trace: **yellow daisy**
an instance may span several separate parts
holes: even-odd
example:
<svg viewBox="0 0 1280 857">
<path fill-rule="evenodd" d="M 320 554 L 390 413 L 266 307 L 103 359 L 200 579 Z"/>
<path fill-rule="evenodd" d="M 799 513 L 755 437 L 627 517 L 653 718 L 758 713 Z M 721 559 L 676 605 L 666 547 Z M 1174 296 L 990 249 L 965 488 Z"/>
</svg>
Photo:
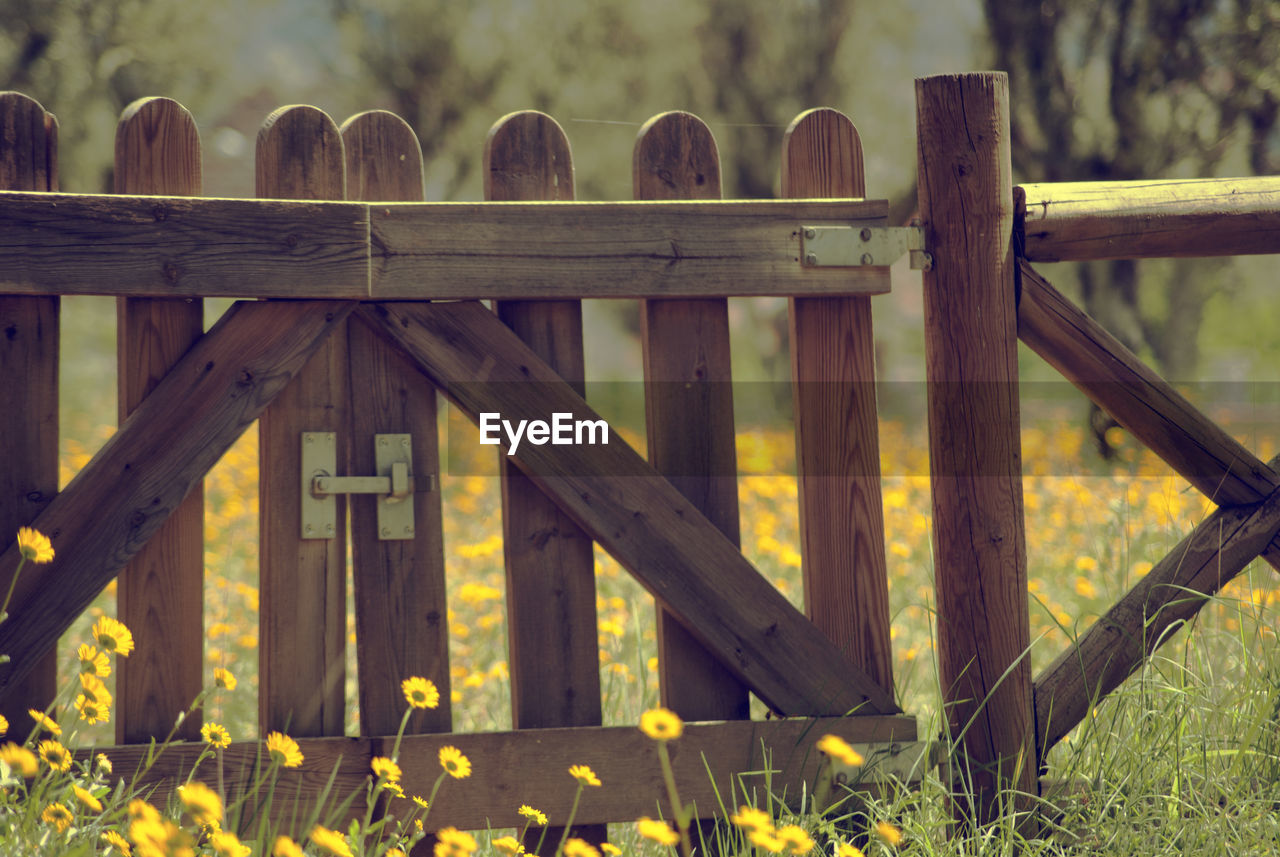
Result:
<svg viewBox="0 0 1280 857">
<path fill-rule="evenodd" d="M 131 633 L 125 625 L 112 617 L 101 616 L 90 631 L 100 647 L 107 652 L 113 652 L 122 657 L 127 657 L 134 649 L 134 641 Z"/>
<path fill-rule="evenodd" d="M 793 855 L 801 855 L 806 854 L 814 848 L 816 843 L 804 829 L 796 825 L 788 825 L 778 829 L 775 835 L 783 843 L 788 854 Z"/>
<path fill-rule="evenodd" d="M 78 694 L 74 703 L 79 713 L 80 719 L 89 724 L 94 724 L 100 722 L 108 722 L 110 708 L 82 694 Z"/>
<path fill-rule="evenodd" d="M 400 781 L 403 772 L 394 760 L 386 757 L 379 756 L 372 759 L 371 763 L 371 767 L 375 777 L 379 779 L 385 779 L 392 782 Z"/>
<path fill-rule="evenodd" d="M 36 755 L 25 747 L 9 742 L 0 747 L 0 760 L 7 764 L 11 770 L 18 772 L 24 777 L 34 777 L 38 772 L 38 761 Z"/>
<path fill-rule="evenodd" d="M 680 717 L 673 712 L 665 708 L 661 707 L 645 711 L 640 718 L 639 728 L 649 737 L 661 741 L 673 740 L 681 736 L 683 729 L 683 722 Z"/>
<path fill-rule="evenodd" d="M 102 811 L 103 807 L 99 799 L 87 790 L 77 785 L 73 785 L 73 792 L 78 801 L 87 809 L 98 814 Z"/>
<path fill-rule="evenodd" d="M 507 835 L 492 840 L 492 846 L 499 852 L 510 857 L 518 857 L 525 852 L 524 846 L 513 836 Z"/>
<path fill-rule="evenodd" d="M 864 852 L 857 847 L 849 843 L 839 841 L 837 849 L 837 857 L 865 857 Z"/>
<path fill-rule="evenodd" d="M 310 832 L 310 839 L 315 845 L 334 857 L 354 857 L 343 834 L 318 825 Z"/>
<path fill-rule="evenodd" d="M 20 553 L 24 558 L 38 564 L 51 562 L 55 555 L 49 538 L 41 533 L 29 527 L 22 527 L 18 529 L 17 540 Z"/>
<path fill-rule="evenodd" d="M 600 844 L 600 849 L 602 852 L 610 857 L 619 857 L 622 853 L 621 849 L 609 842 L 605 842 Z"/>
<path fill-rule="evenodd" d="M 817 743 L 817 748 L 824 753 L 846 765 L 853 766 L 861 766 L 864 762 L 863 756 L 844 740 L 836 735 L 826 734 L 821 737 Z"/>
<path fill-rule="evenodd" d="M 80 669 L 82 673 L 89 673 L 101 678 L 109 676 L 111 671 L 109 659 L 105 653 L 100 651 L 94 646 L 87 644 L 82 644 L 78 649 L 77 653 L 80 663 Z"/>
<path fill-rule="evenodd" d="M 55 740 L 44 740 L 37 746 L 37 753 L 52 769 L 62 772 L 68 771 L 72 763 L 72 757 L 69 751 L 59 742 Z"/>
<path fill-rule="evenodd" d="M 902 843 L 903 836 L 900 830 L 890 823 L 881 821 L 875 824 L 876 832 L 887 844 L 895 848 Z"/>
<path fill-rule="evenodd" d="M 641 836 L 665 846 L 675 846 L 680 840 L 679 834 L 666 822 L 645 816 L 636 821 L 637 830 Z"/>
<path fill-rule="evenodd" d="M 573 765 L 568 770 L 569 774 L 577 780 L 582 786 L 593 786 L 598 787 L 602 785 L 601 781 L 589 766 L 585 765 Z"/>
<path fill-rule="evenodd" d="M 545 826 L 548 822 L 547 816 L 541 811 L 524 804 L 519 807 L 518 814 L 526 818 L 531 822 L 540 826 Z"/>
<path fill-rule="evenodd" d="M 434 709 L 439 705 L 440 695 L 434 683 L 424 677 L 412 677 L 402 681 L 402 690 L 409 705 L 415 708 L 427 708 Z"/>
<path fill-rule="evenodd" d="M 191 782 L 178 787 L 178 793 L 183 807 L 196 823 L 204 827 L 213 827 L 223 820 L 223 805 L 219 795 L 201 782 Z"/>
<path fill-rule="evenodd" d="M 299 845 L 289 837 L 284 835 L 279 835 L 275 841 L 271 853 L 275 857 L 304 857 L 304 853 Z"/>
<path fill-rule="evenodd" d="M 440 829 L 436 833 L 437 840 L 434 850 L 435 857 L 468 857 L 476 850 L 477 844 L 474 838 L 468 833 L 458 830 L 451 826 Z"/>
<path fill-rule="evenodd" d="M 767 812 L 747 806 L 741 806 L 738 813 L 730 815 L 730 822 L 750 833 L 755 832 L 766 832 L 772 835 L 774 828 L 772 818 Z"/>
<path fill-rule="evenodd" d="M 214 678 L 216 686 L 230 691 L 235 689 L 237 685 L 237 681 L 234 675 L 228 670 L 219 666 L 214 671 Z"/>
<path fill-rule="evenodd" d="M 201 728 L 201 736 L 204 741 L 214 747 L 220 748 L 224 748 L 229 746 L 231 742 L 231 737 L 227 729 L 221 725 L 215 722 L 207 722 Z"/>
<path fill-rule="evenodd" d="M 280 732 L 270 732 L 266 739 L 266 749 L 272 761 L 278 763 L 287 768 L 299 767 L 305 759 L 296 741 L 290 737 Z"/>
<path fill-rule="evenodd" d="M 250 857 L 252 850 L 250 846 L 242 844 L 236 835 L 229 831 L 217 831 L 210 836 L 209 844 L 212 846 L 217 857 Z"/>
<path fill-rule="evenodd" d="M 439 761 L 444 770 L 455 778 L 460 779 L 468 777 L 471 772 L 471 764 L 469 760 L 460 750 L 452 746 L 444 746 L 439 751 Z"/>
<path fill-rule="evenodd" d="M 563 853 L 564 857 L 601 857 L 600 852 L 591 844 L 580 838 L 572 837 L 565 842 L 563 849 Z"/>
<path fill-rule="evenodd" d="M 9 727 L 9 723 L 6 718 L 2 715 L 0 715 L 0 735 L 7 733 Z"/>
<path fill-rule="evenodd" d="M 113 848 L 126 857 L 130 857 L 132 850 L 130 845 L 123 835 L 114 830 L 107 830 L 102 832 L 100 837 L 106 844 L 109 850 Z"/>
<path fill-rule="evenodd" d="M 749 832 L 748 837 L 749 841 L 754 845 L 770 853 L 781 853 L 785 847 L 785 843 L 775 835 L 774 831 L 770 830 L 754 830 Z"/>
<path fill-rule="evenodd" d="M 35 709 L 29 709 L 28 713 L 38 725 L 48 731 L 55 736 L 60 736 L 62 733 L 61 727 L 52 719 L 42 712 Z"/>
<path fill-rule="evenodd" d="M 65 831 L 72 823 L 74 818 L 71 812 L 67 807 L 60 803 L 52 803 L 45 807 L 41 816 L 42 821 L 55 826 L 59 832 Z"/>
</svg>

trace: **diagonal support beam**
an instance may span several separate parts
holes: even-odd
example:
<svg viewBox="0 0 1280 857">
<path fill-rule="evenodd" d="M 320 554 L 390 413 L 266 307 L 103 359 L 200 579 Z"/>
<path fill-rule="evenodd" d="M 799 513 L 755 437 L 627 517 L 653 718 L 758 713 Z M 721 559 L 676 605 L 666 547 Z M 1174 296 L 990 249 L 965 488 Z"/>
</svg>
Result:
<svg viewBox="0 0 1280 857">
<path fill-rule="evenodd" d="M 573 446 L 521 442 L 513 459 L 520 468 L 573 519 L 636 577 L 698 640 L 775 710 L 784 714 L 887 714 L 899 711 L 890 694 L 863 672 L 848 663 L 833 644 L 757 572 L 726 537 L 628 445 L 613 436 L 608 444 Z M 476 301 L 450 303 L 384 303 L 363 305 L 359 314 L 394 340 L 473 422 L 480 413 L 497 412 L 506 420 L 551 420 L 554 413 L 572 414 L 572 421 L 601 419 L 586 402 L 493 314 Z"/>
<path fill-rule="evenodd" d="M 24 567 L 6 621 L 0 625 L 0 652 L 10 655 L 11 662 L 0 666 L 0 696 L 32 666 L 34 656 L 50 647 L 146 542 L 187 494 L 307 361 L 329 332 L 354 309 L 355 303 L 331 301 L 247 302 L 234 305 L 180 360 L 92 460 L 32 523 L 53 541 L 57 555 L 50 565 Z M 0 556 L 0 580 L 13 572 L 20 558 L 15 543 Z"/>
<path fill-rule="evenodd" d="M 1204 604 L 1273 541 L 1280 529 L 1280 488 L 1258 504 L 1220 508 L 1207 517 L 1117 603 L 1035 680 L 1034 689 L 1040 760 L 1071 729 L 1080 722 L 1097 700 L 1117 687 L 1131 673 L 1184 622 L 1191 618 Z M 1271 466 L 1280 465 L 1279 456 L 1270 462 Z"/>
<path fill-rule="evenodd" d="M 1094 320 L 1049 284 L 1025 259 L 1021 263 L 1021 293 L 1018 311 L 1018 337 L 1212 501 L 1224 506 L 1261 503 L 1280 485 L 1280 474 L 1273 466 L 1265 464 L 1205 415 Z M 1280 570 L 1280 543 L 1267 546 L 1262 556 Z"/>
</svg>

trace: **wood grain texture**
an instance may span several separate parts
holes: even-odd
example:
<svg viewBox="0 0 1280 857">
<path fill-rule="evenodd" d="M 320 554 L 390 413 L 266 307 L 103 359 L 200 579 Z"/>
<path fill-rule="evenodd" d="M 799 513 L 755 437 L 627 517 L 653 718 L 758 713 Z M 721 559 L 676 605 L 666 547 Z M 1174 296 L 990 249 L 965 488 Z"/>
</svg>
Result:
<svg viewBox="0 0 1280 857">
<path fill-rule="evenodd" d="M 117 615 L 135 634 L 136 650 L 129 658 L 119 660 L 116 669 L 116 741 L 121 744 L 163 739 L 203 687 L 204 519 L 203 482 L 199 482 L 118 576 Z M 133 194 L 200 195 L 202 188 L 200 137 L 193 118 L 179 103 L 162 97 L 135 101 L 123 111 L 115 133 L 115 192 Z M 197 298 L 117 298 L 118 418 L 123 422 L 203 333 L 203 303 Z M 175 736 L 190 741 L 199 737 L 203 714 L 198 710 L 185 717 Z"/>
<path fill-rule="evenodd" d="M 1164 257 L 1197 257 L 1280 253 L 1280 176 L 1242 178 L 1025 184 L 1019 187 L 1025 194 L 1025 207 L 1022 212 L 1026 257 L 1032 261 L 1054 261 Z"/>
<path fill-rule="evenodd" d="M 740 544 L 736 454 L 727 299 L 707 298 L 698 300 L 646 300 L 641 302 L 641 338 L 645 384 L 646 430 L 649 463 L 736 546 Z M 711 130 L 695 115 L 677 111 L 657 115 L 642 126 L 633 149 L 633 194 L 639 200 L 715 200 L 721 197 L 720 157 Z M 661 703 L 688 720 L 741 719 L 749 718 L 749 695 L 746 687 L 711 654 L 665 608 L 657 607 L 657 635 Z"/>
<path fill-rule="evenodd" d="M 60 330 L 60 298 L 56 296 L 0 296 L 0 362 L 9 380 L 0 386 L 0 513 L 0 545 L 8 546 L 20 527 L 29 525 L 56 495 L 59 483 L 58 450 L 59 441 L 58 378 Z M 53 191 L 57 189 L 57 122 L 38 102 L 18 92 L 0 92 L 0 190 Z M 54 701 L 56 690 L 57 652 L 53 644 L 31 652 L 32 665 L 26 677 L 0 693 L 0 712 L 15 729 L 29 721 L 28 708 L 44 709 Z M 6 593 L 12 580 L 12 567 L 0 567 L 0 584 Z"/>
<path fill-rule="evenodd" d="M 973 818 L 986 819 L 997 813 L 996 790 L 1002 782 L 1030 795 L 1037 787 L 1030 669 L 1025 537 L 1023 513 L 1012 235 L 1013 218 L 1009 147 L 1008 80 L 1002 72 L 930 77 L 916 80 L 920 209 L 934 264 L 923 276 L 939 666 L 952 736 L 963 737 L 960 748 L 973 770 L 978 803 Z"/>
<path fill-rule="evenodd" d="M 337 528 L 331 539 L 302 539 L 300 517 L 300 456 L 302 432 L 338 432 L 338 461 L 346 461 L 349 410 L 346 330 L 341 328 L 328 338 L 264 413 L 260 421 L 260 546 L 259 729 L 286 730 L 293 736 L 341 735 L 345 724 L 346 552 L 345 497 L 337 497 Z M 264 123 L 257 140 L 256 189 L 259 197 L 342 200 L 345 194 L 345 169 L 342 141 L 337 127 L 324 112 L 310 106 L 292 106 L 274 111 Z"/>
<path fill-rule="evenodd" d="M 822 298 L 793 298 L 790 302 L 790 341 L 797 455 L 803 581 L 807 616 L 856 664 L 892 693 L 893 683 L 883 505 L 881 496 L 874 342 L 871 300 L 866 295 Z M 782 195 L 790 197 L 863 197 L 866 193 L 861 142 L 851 119 L 834 109 L 805 111 L 793 121 L 783 138 Z"/>
<path fill-rule="evenodd" d="M 584 791 L 576 817 L 584 823 L 631 822 L 640 816 L 666 812 L 662 777 L 653 741 L 633 726 L 522 730 L 490 733 L 405 736 L 399 753 L 405 792 L 426 797 L 440 771 L 438 753 L 441 746 L 454 745 L 473 762 L 472 776 L 442 784 L 427 823 L 432 830 L 448 825 L 467 830 L 525 826 L 517 807 L 527 803 L 545 812 L 552 823 L 568 818 L 577 784 L 567 771 L 571 764 L 589 764 L 604 785 Z M 673 769 L 684 801 L 695 802 L 699 818 L 719 813 L 715 788 L 727 803 L 745 787 L 761 802 L 768 787 L 776 799 L 798 800 L 799 795 L 812 792 L 820 757 L 813 745 L 824 734 L 837 734 L 869 756 L 873 745 L 897 744 L 910 753 L 916 739 L 916 723 L 908 717 L 854 717 L 686 724 L 684 735 L 670 745 Z M 300 768 L 281 770 L 275 798 L 291 807 L 294 795 L 313 805 L 332 774 L 334 794 L 340 799 L 356 791 L 363 795 L 373 756 L 389 755 L 394 738 L 353 738 L 298 739 L 305 760 Z M 161 805 L 189 772 L 201 748 L 197 744 L 174 744 L 160 758 L 146 780 L 158 786 L 152 801 Z M 223 751 L 224 781 L 231 801 L 251 784 L 261 742 L 236 742 Z M 117 772 L 133 771 L 143 758 L 145 747 L 116 747 L 80 752 L 78 758 L 106 752 Z M 214 762 L 205 759 L 195 778 L 214 783 Z M 363 809 L 358 795 L 353 812 Z"/>
<path fill-rule="evenodd" d="M 593 543 L 580 527 L 502 454 L 498 453 L 502 492 L 502 512 L 513 724 L 516 728 L 599 726 L 602 716 Z M 572 155 L 567 137 L 552 117 L 534 110 L 509 114 L 494 124 L 486 140 L 483 161 L 486 201 L 573 200 L 574 194 Z M 573 300 L 521 301 L 495 301 L 495 313 L 521 340 L 579 393 L 584 396 L 585 371 L 581 301 Z M 573 835 L 597 844 L 609 838 L 605 827 L 575 825 Z M 558 842 L 564 832 L 561 826 L 547 830 L 548 841 Z"/>
<path fill-rule="evenodd" d="M 898 710 L 889 695 L 860 671 L 845 662 L 833 645 L 745 560 L 735 546 L 621 440 L 612 436 L 608 444 L 576 446 L 521 444 L 514 456 L 518 465 L 582 527 L 691 629 L 697 638 L 777 712 L 892 713 Z M 569 413 L 572 419 L 600 419 L 584 401 L 495 317 L 477 302 L 421 304 L 388 302 L 363 305 L 360 312 L 409 353 L 424 372 L 475 422 L 478 412 L 499 412 L 506 418 L 551 420 L 552 413 Z"/>
<path fill-rule="evenodd" d="M 57 555 L 51 564 L 25 568 L 16 588 L 11 618 L 0 626 L 0 650 L 10 654 L 13 662 L 0 666 L 0 694 L 4 694 L 33 667 L 32 657 L 53 644 L 157 529 L 193 487 L 287 384 L 335 327 L 347 318 L 355 304 L 340 302 L 237 303 L 174 367 L 73 480 L 32 523 L 53 540 Z M 19 559 L 15 544 L 0 554 L 0 575 L 11 574 Z"/>
<path fill-rule="evenodd" d="M 400 683 L 411 675 L 430 678 L 442 693 L 439 708 L 416 710 L 408 722 L 407 733 L 448 731 L 451 727 L 450 682 L 441 496 L 439 490 L 414 492 L 414 538 L 389 541 L 379 540 L 375 496 L 349 497 L 357 645 L 356 649 L 361 734 L 373 736 L 395 734 L 407 705 Z M 436 391 L 401 353 L 363 322 L 351 322 L 348 329 L 349 381 L 351 400 L 348 474 L 366 475 L 375 473 L 375 435 L 381 433 L 410 434 L 413 472 L 417 477 L 440 472 Z M 423 197 L 423 167 L 418 138 L 403 120 L 386 111 L 369 111 L 348 119 L 342 126 L 348 194 L 355 199 L 415 201 Z"/>
<path fill-rule="evenodd" d="M 1113 607 L 1035 679 L 1035 701 L 1041 756 L 1086 716 L 1096 701 L 1114 689 L 1216 593 L 1275 539 L 1280 529 L 1280 489 L 1258 503 L 1217 509 L 1181 541 Z M 1280 465 L 1280 456 L 1269 463 L 1272 467 Z"/>
</svg>

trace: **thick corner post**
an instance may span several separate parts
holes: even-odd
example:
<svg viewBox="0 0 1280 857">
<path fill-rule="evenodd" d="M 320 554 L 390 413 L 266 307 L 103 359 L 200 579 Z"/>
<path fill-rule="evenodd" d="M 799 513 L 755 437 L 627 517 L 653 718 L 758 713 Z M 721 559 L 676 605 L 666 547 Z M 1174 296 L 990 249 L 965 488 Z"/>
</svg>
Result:
<svg viewBox="0 0 1280 857">
<path fill-rule="evenodd" d="M 949 729 L 958 740 L 950 769 L 959 794 L 972 794 L 975 802 L 956 801 L 957 815 L 982 823 L 1001 811 L 1001 792 L 1035 795 L 1038 781 L 1026 587 L 1027 579 L 1020 450 L 1015 269 L 1007 75 L 993 72 L 929 77 L 916 81 L 919 205 L 934 266 L 923 274 L 939 662 Z"/>
</svg>

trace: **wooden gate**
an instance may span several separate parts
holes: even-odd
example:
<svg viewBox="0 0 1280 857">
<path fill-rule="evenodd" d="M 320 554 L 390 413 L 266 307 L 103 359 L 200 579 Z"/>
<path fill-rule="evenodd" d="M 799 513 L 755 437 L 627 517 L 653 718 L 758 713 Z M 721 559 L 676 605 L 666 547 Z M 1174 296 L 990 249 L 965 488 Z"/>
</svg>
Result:
<svg viewBox="0 0 1280 857">
<path fill-rule="evenodd" d="M 127 746 L 163 735 L 199 690 L 202 664 L 202 477 L 247 427 L 261 421 L 260 728 L 298 737 L 307 761 L 289 785 L 316 796 L 336 767 L 338 795 L 360 788 L 372 757 L 386 754 L 406 705 L 399 681 L 424 674 L 443 688 L 441 708 L 414 718 L 400 755 L 406 792 L 430 792 L 439 746 L 453 744 L 475 759 L 497 760 L 441 794 L 431 820 L 464 828 L 517 825 L 516 807 L 533 799 L 553 820 L 567 816 L 574 786 L 563 767 L 585 762 L 616 787 L 582 803 L 577 821 L 589 825 L 653 814 L 662 779 L 634 727 L 602 728 L 591 542 L 603 546 L 657 598 L 662 700 L 692 724 L 674 761 L 703 818 L 720 811 L 712 784 L 728 797 L 734 773 L 774 766 L 773 785 L 797 795 L 818 764 L 811 744 L 825 731 L 894 752 L 900 774 L 917 760 L 915 720 L 901 715 L 893 698 L 868 295 L 888 291 L 888 264 L 819 268 L 801 252 L 805 226 L 885 229 L 886 202 L 863 200 L 860 145 L 850 120 L 830 109 L 803 113 L 788 131 L 783 164 L 784 193 L 798 201 L 721 202 L 715 141 L 692 114 L 661 114 L 647 125 L 634 151 L 635 203 L 574 203 L 570 151 L 561 129 L 543 113 L 513 113 L 495 126 L 485 146 L 486 203 L 423 203 L 420 147 L 407 125 L 387 112 L 357 114 L 339 128 L 319 109 L 297 106 L 272 113 L 257 140 L 257 200 L 200 199 L 199 143 L 191 117 L 174 101 L 150 98 L 125 110 L 116 141 L 116 195 L 56 195 L 56 121 L 31 99 L 9 93 L 0 98 L 0 183 L 16 192 L 0 194 L 0 285 L 6 367 L 25 382 L 6 388 L 1 526 L 33 525 L 56 541 L 56 562 L 22 574 L 0 636 L 0 699 L 16 712 L 52 699 L 51 646 L 116 574 L 121 618 L 134 629 L 139 651 L 119 665 L 117 740 Z M 514 733 L 457 735 L 451 730 L 440 497 L 429 489 L 439 467 L 435 390 L 477 421 L 484 412 L 510 420 L 599 420 L 583 396 L 582 297 L 641 299 L 649 447 L 647 460 L 614 436 L 607 445 L 522 444 L 501 459 Z M 796 610 L 739 552 L 726 295 L 790 294 L 808 615 Z M 121 427 L 61 493 L 56 493 L 57 294 L 115 294 L 119 298 Z M 300 522 L 311 475 L 301 465 L 306 446 L 334 442 L 338 476 L 373 474 L 378 443 L 389 435 L 410 436 L 413 512 L 393 533 L 376 519 L 376 497 L 349 499 L 362 738 L 344 738 L 345 549 L 342 499 L 331 525 Z M 244 788 L 259 744 L 243 741 L 224 753 L 230 789 Z M 199 747 L 177 744 L 152 771 L 170 783 L 186 773 Z M 201 296 L 260 298 L 237 302 L 207 333 L 201 332 Z M 789 719 L 749 722 L 747 691 Z M 18 558 L 13 546 L 0 557 L 0 581 L 10 580 Z M 143 752 L 123 745 L 110 751 L 123 764 Z M 178 737 L 197 738 L 200 720 L 191 717 Z"/>
</svg>

